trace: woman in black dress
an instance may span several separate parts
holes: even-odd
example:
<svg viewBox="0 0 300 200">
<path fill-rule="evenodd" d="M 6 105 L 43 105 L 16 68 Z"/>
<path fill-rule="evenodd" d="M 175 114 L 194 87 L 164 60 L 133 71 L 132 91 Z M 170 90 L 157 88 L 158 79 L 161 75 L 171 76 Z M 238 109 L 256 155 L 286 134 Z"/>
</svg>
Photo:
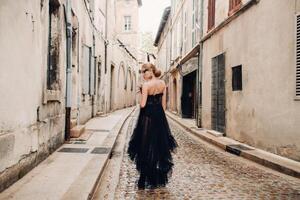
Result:
<svg viewBox="0 0 300 200">
<path fill-rule="evenodd" d="M 160 72 L 152 63 L 147 63 L 142 66 L 143 77 L 145 81 L 141 88 L 140 113 L 135 127 L 130 139 L 128 149 L 127 151 L 131 160 L 135 161 L 136 167 L 140 175 L 138 182 L 138 189 L 163 187 L 168 183 L 168 179 L 171 175 L 173 165 L 171 152 L 175 150 L 178 145 L 172 135 L 165 115 L 166 103 L 166 87 L 165 82 L 156 78 L 160 76 Z"/>
</svg>

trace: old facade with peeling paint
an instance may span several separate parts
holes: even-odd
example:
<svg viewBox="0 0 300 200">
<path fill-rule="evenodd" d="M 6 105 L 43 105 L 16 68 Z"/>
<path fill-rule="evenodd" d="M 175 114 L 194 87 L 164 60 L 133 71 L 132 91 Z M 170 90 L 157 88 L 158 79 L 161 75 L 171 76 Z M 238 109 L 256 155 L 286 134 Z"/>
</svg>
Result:
<svg viewBox="0 0 300 200">
<path fill-rule="evenodd" d="M 298 63 L 298 34 L 300 27 L 298 27 L 300 4 L 299 0 L 286 1 L 256 0 L 230 0 L 226 1 L 206 0 L 189 1 L 185 0 L 173 0 L 171 4 L 171 10 L 166 20 L 162 18 L 162 27 L 159 29 L 155 43 L 158 47 L 158 65 L 165 70 L 165 79 L 168 83 L 168 109 L 183 117 L 194 118 L 196 126 L 214 130 L 233 139 L 276 154 L 299 161 L 300 157 L 300 131 L 300 100 L 300 69 Z M 192 91 L 187 97 L 194 97 L 193 115 L 187 116 L 184 109 L 191 110 L 183 107 L 187 105 L 182 101 L 186 98 L 184 89 Z M 190 86 L 185 87 L 184 77 L 194 70 L 196 74 L 192 79 Z M 186 40 L 195 45 L 188 45 L 188 50 L 185 46 Z M 192 33 L 195 26 L 196 36 Z M 188 34 L 186 39 L 186 29 Z M 193 10 L 194 5 L 197 9 Z"/>
<path fill-rule="evenodd" d="M 66 24 L 66 0 L 50 0 L 16 1 L 3 0 L 0 4 L 0 91 L 1 98 L 0 107 L 0 191 L 7 187 L 23 176 L 31 169 L 43 160 L 64 142 L 65 136 L 66 76 L 67 50 L 66 41 L 67 37 Z M 71 126 L 81 125 L 93 117 L 118 109 L 135 105 L 136 101 L 135 97 L 138 68 L 138 59 L 123 42 L 122 39 L 130 43 L 133 37 L 128 37 L 127 33 L 118 31 L 125 27 L 124 23 L 117 23 L 117 19 L 122 17 L 116 10 L 115 0 L 80 0 L 78 1 L 71 1 L 72 47 L 71 69 L 72 73 L 71 82 Z M 135 6 L 134 8 L 122 6 L 118 9 L 128 10 L 136 16 L 129 22 L 135 25 L 131 30 L 136 31 L 138 27 L 138 10 L 142 2 L 138 1 L 131 1 Z M 121 94 L 125 98 L 116 98 Z"/>
</svg>

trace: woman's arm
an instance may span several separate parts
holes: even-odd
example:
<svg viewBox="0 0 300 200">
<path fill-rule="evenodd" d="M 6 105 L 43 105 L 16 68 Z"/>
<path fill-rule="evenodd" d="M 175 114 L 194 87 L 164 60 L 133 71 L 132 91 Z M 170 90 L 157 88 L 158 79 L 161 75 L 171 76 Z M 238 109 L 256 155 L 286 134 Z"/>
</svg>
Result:
<svg viewBox="0 0 300 200">
<path fill-rule="evenodd" d="M 166 85 L 164 85 L 164 89 L 162 99 L 162 106 L 165 112 L 166 108 Z"/>
<path fill-rule="evenodd" d="M 142 87 L 142 91 L 140 105 L 141 108 L 144 108 L 146 104 L 147 98 L 147 94 L 148 88 L 146 84 L 143 84 Z"/>
</svg>

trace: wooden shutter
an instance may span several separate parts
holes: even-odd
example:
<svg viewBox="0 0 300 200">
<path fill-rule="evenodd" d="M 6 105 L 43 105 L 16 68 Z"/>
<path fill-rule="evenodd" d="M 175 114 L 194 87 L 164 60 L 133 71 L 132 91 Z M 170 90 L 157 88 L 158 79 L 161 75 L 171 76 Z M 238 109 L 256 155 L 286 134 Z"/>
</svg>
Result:
<svg viewBox="0 0 300 200">
<path fill-rule="evenodd" d="M 90 51 L 90 75 L 89 73 L 90 79 L 89 78 L 90 82 L 89 84 L 90 86 L 90 95 L 94 95 L 95 93 L 95 73 L 96 75 L 95 68 L 95 59 L 96 58 L 92 57 L 91 53 L 93 52 Z"/>
<path fill-rule="evenodd" d="M 300 14 L 297 14 L 296 19 L 296 97 L 299 98 L 300 98 Z"/>
<path fill-rule="evenodd" d="M 229 11 L 228 15 L 230 15 L 237 11 L 241 6 L 242 5 L 242 1 L 240 0 L 229 0 Z"/>
<path fill-rule="evenodd" d="M 83 62 L 82 79 L 82 93 L 85 94 L 89 94 L 90 92 L 90 68 L 91 60 L 90 55 L 91 55 L 90 51 L 91 51 L 90 47 L 84 45 L 83 48 Z"/>
<path fill-rule="evenodd" d="M 212 29 L 214 27 L 215 23 L 215 0 L 209 0 L 208 5 L 208 31 Z"/>
</svg>

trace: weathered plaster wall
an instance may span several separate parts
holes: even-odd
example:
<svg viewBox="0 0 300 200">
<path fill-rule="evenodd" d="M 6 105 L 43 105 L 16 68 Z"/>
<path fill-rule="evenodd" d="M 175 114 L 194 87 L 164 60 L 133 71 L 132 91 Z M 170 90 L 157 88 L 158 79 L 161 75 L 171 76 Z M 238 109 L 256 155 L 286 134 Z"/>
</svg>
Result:
<svg viewBox="0 0 300 200">
<path fill-rule="evenodd" d="M 211 128 L 211 59 L 221 53 L 225 52 L 226 78 L 226 132 L 227 136 L 265 150 L 300 161 L 300 143 L 298 142 L 300 138 L 300 102 L 294 100 L 295 94 L 295 13 L 294 2 L 276 1 L 260 1 L 259 4 L 252 7 L 210 38 L 204 44 L 204 55 L 203 59 L 204 63 L 203 76 L 203 112 L 202 119 L 204 128 Z M 243 91 L 232 91 L 231 81 L 232 75 L 231 68 L 238 65 L 242 65 L 243 81 Z"/>
</svg>

